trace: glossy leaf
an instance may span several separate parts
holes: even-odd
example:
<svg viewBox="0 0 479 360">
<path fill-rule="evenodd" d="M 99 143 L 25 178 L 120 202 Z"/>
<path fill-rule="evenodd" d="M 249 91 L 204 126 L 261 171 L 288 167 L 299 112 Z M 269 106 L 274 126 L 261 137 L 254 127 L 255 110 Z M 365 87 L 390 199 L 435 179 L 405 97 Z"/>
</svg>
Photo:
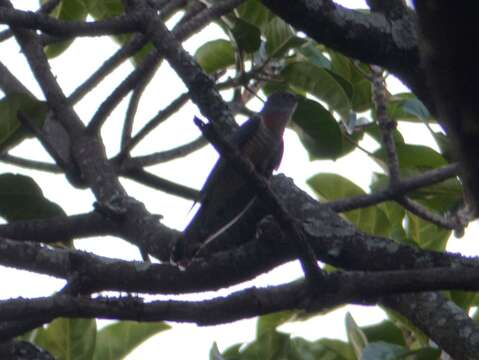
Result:
<svg viewBox="0 0 479 360">
<path fill-rule="evenodd" d="M 88 14 L 87 4 L 85 0 L 62 0 L 50 15 L 60 20 L 69 21 L 81 21 L 85 20 Z M 73 39 L 66 40 L 46 46 L 45 51 L 48 58 L 53 58 L 60 55 L 62 53 L 73 43 Z"/>
<path fill-rule="evenodd" d="M 198 62 L 207 73 L 213 73 L 221 69 L 223 69 L 234 64 L 235 60 L 234 49 L 230 42 L 222 39 L 218 39 L 206 43 L 201 46 L 196 52 L 195 57 Z"/>
<path fill-rule="evenodd" d="M 425 170 L 432 169 L 446 165 L 447 161 L 437 152 L 431 148 L 426 146 L 420 145 L 403 144 L 399 143 L 396 148 L 399 160 L 400 169 L 406 169 Z M 385 166 L 387 159 L 386 152 L 383 147 L 374 153 L 375 158 L 379 159 L 381 165 Z"/>
<path fill-rule="evenodd" d="M 285 312 L 280 312 L 264 315 L 258 318 L 256 329 L 256 335 L 258 338 L 270 332 L 276 331 L 277 327 L 290 320 L 294 317 L 294 312 L 290 311 L 283 311 Z"/>
<path fill-rule="evenodd" d="M 293 117 L 293 127 L 297 132 L 300 139 L 305 147 L 308 151 L 310 159 L 336 159 L 343 155 L 342 134 L 339 125 L 331 113 L 318 102 L 304 98 L 300 98 L 297 109 Z"/>
<path fill-rule="evenodd" d="M 244 344 L 238 343 L 240 344 L 235 344 L 226 349 L 222 354 L 221 354 L 224 359 L 230 359 L 235 360 L 242 359 L 240 350 L 243 345 Z"/>
<path fill-rule="evenodd" d="M 402 331 L 390 320 L 385 320 L 380 323 L 365 327 L 361 327 L 361 329 L 367 338 L 369 343 L 372 343 L 380 341 L 385 341 L 385 342 L 399 345 L 404 346 L 406 345 Z"/>
<path fill-rule="evenodd" d="M 477 292 L 462 291 L 456 290 L 454 291 L 449 291 L 449 296 L 452 301 L 457 305 L 467 312 L 469 311 L 470 307 L 475 305 L 475 301 L 477 297 Z"/>
<path fill-rule="evenodd" d="M 256 359 L 273 360 L 283 358 L 285 358 L 288 351 L 290 340 L 290 335 L 274 331 L 263 334 L 253 342 L 247 345 L 243 351 L 241 351 L 241 359 Z"/>
<path fill-rule="evenodd" d="M 20 143 L 25 139 L 33 136 L 30 131 L 26 130 L 18 118 L 18 111 L 24 113 L 32 122 L 36 126 L 40 128 L 42 127 L 45 120 L 48 108 L 45 102 L 39 101 L 28 95 L 24 94 L 12 93 L 0 100 L 0 152 L 4 152 L 14 147 Z"/>
<path fill-rule="evenodd" d="M 407 220 L 405 229 L 408 236 L 415 241 L 415 243 L 424 249 L 438 251 L 444 251 L 451 234 L 451 231 L 438 226 L 427 221 L 409 212 L 407 212 L 406 218 Z"/>
<path fill-rule="evenodd" d="M 405 216 L 405 210 L 401 206 L 394 202 L 390 201 L 379 204 L 378 206 L 382 211 L 382 213 L 386 216 L 387 220 L 387 231 L 382 235 L 399 242 L 408 242 L 407 235 L 403 227 L 403 220 Z"/>
<path fill-rule="evenodd" d="M 264 34 L 266 38 L 266 47 L 268 55 L 275 57 L 279 57 L 285 54 L 290 48 L 299 46 L 304 43 L 304 40 L 300 38 L 295 36 L 295 32 L 292 30 L 291 26 L 278 17 L 274 17 L 265 25 L 264 30 Z"/>
<path fill-rule="evenodd" d="M 382 143 L 381 135 L 381 131 L 378 126 L 377 123 L 372 123 L 365 128 L 365 132 L 373 138 L 375 139 L 378 144 Z M 403 137 L 399 130 L 395 129 L 393 132 L 393 136 L 396 144 L 396 146 L 398 146 L 397 144 L 402 144 L 405 142 Z"/>
<path fill-rule="evenodd" d="M 99 331 L 98 330 L 96 348 L 94 353 L 93 360 L 114 360 L 123 358 L 139 345 L 152 336 L 171 328 L 170 326 L 162 322 L 152 323 L 140 323 L 132 321 L 120 321 L 107 326 Z"/>
<path fill-rule="evenodd" d="M 383 341 L 379 341 L 370 344 L 365 348 L 360 360 L 396 360 L 407 359 L 410 357 L 417 360 L 438 360 L 441 353 L 441 350 L 430 348 L 424 348 L 412 350 L 408 348 L 394 344 L 388 343 Z"/>
<path fill-rule="evenodd" d="M 308 185 L 311 187 L 321 200 L 331 201 L 342 198 L 366 194 L 363 190 L 351 181 L 339 175 L 331 173 L 320 173 L 307 180 Z M 350 221 L 364 231 L 371 233 L 375 233 L 378 217 L 377 210 L 374 206 L 346 212 L 343 215 Z"/>
<path fill-rule="evenodd" d="M 96 321 L 88 319 L 68 319 L 60 318 L 55 320 L 45 328 L 39 330 L 35 339 L 35 343 L 41 347 L 47 349 L 56 359 L 65 360 L 91 360 L 94 352 L 96 341 Z"/>
<path fill-rule="evenodd" d="M 353 348 L 355 353 L 358 358 L 362 355 L 363 349 L 367 346 L 368 342 L 366 336 L 357 324 L 354 319 L 348 311 L 345 318 L 346 330 L 349 342 Z"/>
<path fill-rule="evenodd" d="M 352 109 L 357 112 L 363 112 L 371 108 L 372 104 L 372 86 L 370 81 L 366 79 L 363 79 L 352 83 L 353 90 L 352 105 Z"/>
<path fill-rule="evenodd" d="M 309 62 L 316 66 L 330 70 L 332 69 L 331 61 L 325 56 L 323 52 L 318 45 L 314 42 L 311 41 L 302 46 L 298 49 L 299 54 Z"/>
<path fill-rule="evenodd" d="M 123 13 L 123 7 L 122 0 L 104 0 L 100 1 L 94 0 L 85 0 L 88 10 L 89 14 L 96 20 L 100 20 L 117 16 Z"/>
<path fill-rule="evenodd" d="M 362 360 L 398 360 L 402 357 L 409 353 L 409 349 L 405 347 L 394 344 L 392 344 L 381 341 L 369 344 L 364 350 L 361 357 Z"/>
<path fill-rule="evenodd" d="M 417 117 L 419 119 L 425 121 L 431 118 L 431 115 L 428 110 L 425 106 L 419 99 L 415 98 L 410 98 L 412 99 L 406 99 L 402 105 L 403 110 L 407 113 Z"/>
<path fill-rule="evenodd" d="M 316 341 L 316 343 L 322 345 L 328 352 L 324 355 L 324 359 L 347 360 L 356 360 L 353 349 L 350 344 L 347 343 L 340 340 L 332 339 L 323 339 Z"/>
<path fill-rule="evenodd" d="M 240 6 L 236 10 L 239 17 L 248 22 L 260 28 L 261 28 L 269 22 L 274 16 L 261 2 L 260 0 L 247 0 Z"/>
<path fill-rule="evenodd" d="M 8 221 L 36 219 L 41 218 L 48 218 L 56 216 L 65 215 L 64 211 L 56 204 L 50 201 L 44 197 L 42 192 L 38 185 L 29 177 L 22 175 L 8 173 L 0 174 L 0 215 Z"/>
<path fill-rule="evenodd" d="M 241 19 L 235 19 L 235 22 L 231 32 L 234 38 L 239 49 L 248 53 L 252 53 L 258 50 L 261 44 L 261 33 L 259 28 Z M 234 61 L 234 54 L 233 56 L 233 63 Z"/>
<path fill-rule="evenodd" d="M 347 118 L 351 109 L 350 97 L 340 81 L 337 77 L 327 70 L 319 67 L 307 62 L 295 62 L 286 66 L 282 73 L 283 78 L 292 86 L 301 90 L 306 91 L 326 102 L 329 106 L 340 114 L 343 118 Z"/>
<path fill-rule="evenodd" d="M 351 59 L 337 52 L 328 50 L 331 58 L 331 71 L 339 76 L 349 83 L 352 87 L 352 91 L 350 97 L 353 110 L 357 112 L 363 112 L 371 108 L 372 104 L 372 92 L 371 81 L 364 75 L 370 72 L 367 66 L 354 63 Z"/>
<path fill-rule="evenodd" d="M 396 94 L 390 97 L 388 103 L 388 114 L 392 119 L 397 121 L 402 120 L 402 121 L 421 122 L 427 121 L 431 122 L 435 122 L 435 120 L 430 114 L 426 107 L 418 100 L 414 94 L 410 93 L 402 93 L 400 94 Z"/>
<path fill-rule="evenodd" d="M 210 348 L 209 359 L 212 360 L 225 360 L 225 359 L 221 354 L 216 343 L 217 342 L 214 342 L 211 349 Z"/>
</svg>

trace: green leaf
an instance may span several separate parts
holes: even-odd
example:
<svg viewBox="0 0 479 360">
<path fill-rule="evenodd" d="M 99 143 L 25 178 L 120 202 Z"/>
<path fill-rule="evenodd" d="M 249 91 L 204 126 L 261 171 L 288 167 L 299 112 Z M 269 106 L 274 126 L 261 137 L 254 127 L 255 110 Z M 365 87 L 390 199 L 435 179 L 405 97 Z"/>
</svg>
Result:
<svg viewBox="0 0 479 360">
<path fill-rule="evenodd" d="M 371 123 L 365 128 L 365 132 L 373 138 L 380 144 L 382 143 L 381 132 L 377 123 Z M 395 129 L 394 128 L 393 135 L 396 145 L 397 146 L 399 145 L 397 144 L 402 144 L 405 142 L 403 137 L 399 130 Z"/>
<path fill-rule="evenodd" d="M 451 234 L 451 231 L 443 228 L 424 220 L 409 212 L 406 212 L 406 225 L 405 230 L 407 235 L 419 246 L 424 249 L 436 251 L 444 251 Z"/>
<path fill-rule="evenodd" d="M 288 64 L 282 72 L 282 76 L 291 86 L 296 87 L 302 91 L 308 92 L 326 102 L 329 106 L 340 114 L 343 118 L 347 118 L 351 109 L 350 97 L 344 87 L 344 81 L 339 80 L 336 76 L 327 70 L 319 67 L 307 62 L 296 62 Z"/>
<path fill-rule="evenodd" d="M 39 128 L 41 128 L 45 120 L 48 108 L 45 102 L 38 101 L 29 95 L 25 94 L 12 93 L 0 100 L 0 152 L 5 152 L 19 144 L 26 138 L 32 137 L 31 131 L 26 130 L 17 117 L 18 112 L 20 111 L 26 115 L 31 120 L 33 124 Z"/>
<path fill-rule="evenodd" d="M 389 201 L 379 204 L 378 206 L 386 216 L 388 224 L 387 227 L 387 231 L 382 235 L 389 238 L 399 242 L 408 242 L 407 235 L 403 227 L 403 222 L 405 215 L 405 210 L 401 206 L 394 202 Z"/>
<path fill-rule="evenodd" d="M 408 319 L 399 313 L 395 311 L 385 307 L 381 306 L 382 310 L 387 313 L 388 317 L 392 321 L 400 328 L 403 333 L 410 333 L 414 334 L 409 338 L 409 346 L 413 346 L 417 348 L 420 347 L 424 347 L 429 345 L 429 338 L 418 328 Z M 411 340 L 414 340 L 411 345 Z"/>
<path fill-rule="evenodd" d="M 124 11 L 122 0 L 100 0 L 102 1 L 94 0 L 85 0 L 89 14 L 96 20 L 101 20 L 112 17 L 117 16 L 123 13 Z"/>
<path fill-rule="evenodd" d="M 36 219 L 41 218 L 48 218 L 65 214 L 61 207 L 45 198 L 41 190 L 31 177 L 8 173 L 0 174 L 0 215 L 8 221 Z"/>
<path fill-rule="evenodd" d="M 366 335 L 363 332 L 349 312 L 347 312 L 345 319 L 346 329 L 349 342 L 352 346 L 357 357 L 360 358 L 364 348 L 367 346 L 368 342 Z"/>
<path fill-rule="evenodd" d="M 94 352 L 96 340 L 96 321 L 88 319 L 68 319 L 60 318 L 55 320 L 45 328 L 39 330 L 35 339 L 36 344 L 52 353 L 55 358 L 61 360 L 91 360 Z"/>
<path fill-rule="evenodd" d="M 362 112 L 366 111 L 371 108 L 372 104 L 372 86 L 370 81 L 366 79 L 363 79 L 352 83 L 353 90 L 352 105 L 353 111 L 358 112 Z"/>
<path fill-rule="evenodd" d="M 422 171 L 436 168 L 447 165 L 447 161 L 436 151 L 429 147 L 421 145 L 404 144 L 398 143 L 396 148 L 399 160 L 400 169 L 412 169 Z M 374 152 L 374 157 L 380 160 L 379 165 L 385 166 L 387 160 L 386 149 L 382 148 Z"/>
<path fill-rule="evenodd" d="M 85 0 L 62 0 L 50 15 L 60 20 L 69 21 L 82 21 L 86 19 L 88 12 L 87 5 Z M 59 55 L 65 51 L 71 44 L 74 40 L 74 38 L 56 43 L 46 46 L 45 52 L 48 58 L 53 58 Z"/>
<path fill-rule="evenodd" d="M 453 290 L 455 291 L 449 291 L 450 299 L 457 305 L 463 309 L 466 313 L 469 311 L 470 307 L 474 305 L 474 301 L 476 300 L 477 292 L 473 292 L 465 291 Z"/>
<path fill-rule="evenodd" d="M 316 159 L 336 159 L 343 155 L 343 151 L 342 134 L 339 125 L 331 113 L 318 102 L 301 97 L 299 99 L 298 106 L 293 117 L 293 126 L 303 144 L 308 151 L 311 160 Z"/>
<path fill-rule="evenodd" d="M 453 150 L 449 137 L 440 131 L 436 132 L 431 132 L 438 146 L 443 157 L 450 162 L 452 162 L 456 159 L 454 159 Z"/>
<path fill-rule="evenodd" d="M 321 345 L 329 351 L 321 359 L 348 360 L 356 360 L 353 349 L 350 344 L 347 343 L 340 340 L 332 339 L 322 339 L 315 342 Z"/>
<path fill-rule="evenodd" d="M 424 348 L 412 350 L 406 347 L 388 343 L 383 341 L 379 341 L 370 344 L 365 348 L 360 360 L 396 360 L 409 359 L 409 358 L 417 360 L 437 360 L 441 353 L 440 349 Z"/>
<path fill-rule="evenodd" d="M 370 80 L 364 75 L 370 73 L 369 68 L 365 65 L 358 65 L 349 58 L 337 52 L 328 49 L 331 59 L 331 70 L 346 81 L 352 86 L 351 101 L 353 110 L 356 112 L 363 112 L 371 108 L 372 104 L 372 85 Z"/>
<path fill-rule="evenodd" d="M 258 27 L 247 22 L 239 18 L 235 18 L 234 25 L 231 32 L 237 45 L 239 49 L 248 53 L 253 53 L 258 50 L 261 44 L 261 33 Z"/>
<path fill-rule="evenodd" d="M 410 98 L 412 99 L 407 99 L 403 102 L 402 107 L 404 112 L 411 115 L 415 116 L 419 119 L 425 121 L 431 118 L 431 115 L 428 110 L 425 106 L 419 99 L 415 98 Z"/>
<path fill-rule="evenodd" d="M 321 200 L 332 201 L 338 199 L 360 195 L 364 195 L 365 193 L 361 188 L 349 180 L 339 175 L 331 173 L 320 173 L 307 180 L 308 185 L 311 187 Z M 378 215 L 376 206 L 364 208 L 346 212 L 343 215 L 350 221 L 364 231 L 374 233 L 377 225 L 377 219 Z"/>
<path fill-rule="evenodd" d="M 225 359 L 221 354 L 216 343 L 217 342 L 214 342 L 211 349 L 210 350 L 209 359 L 212 360 L 225 360 Z"/>
<path fill-rule="evenodd" d="M 381 342 L 377 342 L 369 344 L 364 350 L 361 357 L 361 360 L 398 360 L 408 353 L 409 353 L 409 349 L 401 346 L 380 341 Z"/>
<path fill-rule="evenodd" d="M 335 73 L 347 80 L 351 80 L 352 76 L 352 72 L 350 64 L 350 60 L 345 56 L 341 54 L 331 50 L 327 50 L 331 58 L 331 70 Z"/>
<path fill-rule="evenodd" d="M 248 0 L 236 9 L 238 16 L 249 23 L 261 28 L 275 16 L 258 0 Z"/>
<path fill-rule="evenodd" d="M 315 42 L 311 41 L 302 46 L 298 50 L 299 54 L 301 54 L 304 59 L 316 66 L 330 70 L 331 70 L 332 66 L 330 61 L 324 54 L 320 47 Z"/>
<path fill-rule="evenodd" d="M 279 326 L 295 317 L 294 312 L 290 311 L 282 311 L 284 312 L 279 312 L 261 316 L 258 319 L 256 329 L 256 337 L 259 338 L 271 332 L 274 332 L 278 326 Z"/>
<path fill-rule="evenodd" d="M 266 47 L 268 55 L 275 57 L 279 57 L 285 54 L 290 48 L 299 46 L 306 41 L 302 39 L 295 36 L 295 32 L 292 30 L 291 26 L 278 17 L 275 17 L 269 21 L 264 28 L 264 34 L 266 38 Z"/>
<path fill-rule="evenodd" d="M 238 344 L 233 345 L 226 349 L 222 354 L 223 358 L 229 360 L 229 359 L 234 360 L 242 359 L 240 350 L 243 345 L 242 343 L 238 343 Z"/>
<path fill-rule="evenodd" d="M 272 360 L 286 358 L 290 343 L 290 335 L 274 331 L 270 332 L 266 333 L 259 337 L 253 342 L 247 345 L 245 349 L 241 353 L 241 359 L 257 359 Z"/>
<path fill-rule="evenodd" d="M 207 73 L 213 73 L 221 69 L 223 69 L 234 64 L 235 60 L 234 49 L 232 45 L 229 41 L 221 39 L 210 41 L 201 46 L 196 52 L 195 57 L 198 62 Z"/>
<path fill-rule="evenodd" d="M 417 99 L 415 95 L 411 93 L 402 93 L 400 94 L 396 94 L 390 97 L 388 104 L 388 114 L 392 119 L 397 121 L 401 120 L 403 121 L 420 122 L 422 123 L 426 121 L 429 122 L 434 122 L 436 121 L 431 115 L 427 109 L 421 101 Z"/>
<path fill-rule="evenodd" d="M 390 320 L 385 320 L 380 323 L 373 325 L 360 328 L 366 336 L 369 343 L 372 343 L 380 341 L 385 341 L 385 342 L 399 345 L 404 346 L 406 345 L 402 331 Z"/>
<path fill-rule="evenodd" d="M 170 329 L 170 326 L 162 322 L 152 323 L 140 323 L 132 321 L 120 321 L 107 326 L 99 331 L 97 335 L 97 345 L 94 353 L 93 360 L 114 360 L 123 358 L 139 345 L 152 336 L 160 332 Z"/>
<path fill-rule="evenodd" d="M 292 360 L 311 360 L 315 359 L 326 360 L 356 360 L 348 344 L 343 342 L 337 343 L 333 346 L 328 346 L 327 339 L 312 342 L 301 338 L 295 338 L 290 341 L 290 345 L 288 355 L 285 359 Z"/>
</svg>

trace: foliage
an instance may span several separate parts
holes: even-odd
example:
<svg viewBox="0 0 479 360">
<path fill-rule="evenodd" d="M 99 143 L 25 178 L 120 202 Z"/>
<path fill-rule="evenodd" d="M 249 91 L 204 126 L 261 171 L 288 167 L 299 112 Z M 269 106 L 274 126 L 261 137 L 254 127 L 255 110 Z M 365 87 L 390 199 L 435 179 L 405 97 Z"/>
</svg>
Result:
<svg viewBox="0 0 479 360">
<path fill-rule="evenodd" d="M 49 351 L 56 359 L 63 360 L 117 360 L 125 358 L 128 354 L 144 341 L 153 336 L 163 331 L 167 330 L 171 327 L 164 323 L 140 323 L 128 321 L 118 322 L 107 325 L 98 330 L 96 320 L 86 319 L 72 319 L 58 318 L 49 324 L 47 327 L 36 329 L 22 336 L 22 339 L 29 341 Z"/>
<path fill-rule="evenodd" d="M 268 95 L 278 90 L 287 90 L 298 95 L 298 106 L 289 128 L 297 134 L 314 168 L 318 160 L 336 161 L 360 149 L 362 139 L 373 140 L 377 149 L 367 154 L 383 171 L 372 174 L 369 189 L 361 188 L 354 181 L 335 173 L 318 172 L 308 179 L 308 184 L 321 202 L 328 202 L 362 196 L 387 189 L 390 183 L 388 152 L 381 138 L 382 132 L 373 100 L 373 86 L 370 66 L 304 36 L 271 11 L 258 0 L 247 0 L 233 11 L 219 18 L 213 19 L 223 32 L 220 38 L 208 40 L 196 49 L 194 57 L 203 70 L 226 89 L 237 91 L 235 98 L 247 97 L 251 88 Z M 346 320 L 347 341 L 325 338 L 312 341 L 290 335 L 278 329 L 284 323 L 297 320 L 303 315 L 292 310 L 258 317 L 256 340 L 245 344 L 236 344 L 221 352 L 215 343 L 210 352 L 210 359 L 302 359 L 375 360 L 412 359 L 431 360 L 440 358 L 440 350 L 424 341 L 425 335 L 405 320 L 391 312 L 388 320 L 370 327 L 359 327 L 349 313 Z M 146 339 L 171 327 L 163 323 L 116 322 L 98 330 L 96 320 L 58 318 L 45 327 L 33 330 L 22 337 L 46 349 L 59 359 L 121 359 Z M 402 178 L 414 177 L 427 171 L 441 168 L 451 163 L 451 145 L 447 137 L 436 125 L 436 120 L 414 93 L 409 92 L 388 95 L 387 112 L 391 120 L 400 124 L 409 123 L 427 126 L 436 142 L 435 146 L 409 143 L 400 125 L 392 131 Z M 389 238 L 401 244 L 411 244 L 423 249 L 444 252 L 452 231 L 431 222 L 410 209 L 406 209 L 392 199 L 345 212 L 340 215 L 361 230 L 371 235 Z M 22 220 L 43 219 L 67 216 L 60 206 L 45 198 L 34 178 L 16 174 L 0 173 L 0 216 L 9 223 Z M 49 109 L 46 102 L 38 100 L 31 95 L 7 92 L 0 102 L 0 151 L 4 154 L 32 135 L 20 115 L 26 116 L 35 128 L 46 131 L 46 120 Z M 431 212 L 442 215 L 453 214 L 463 202 L 463 185 L 455 176 L 445 181 L 416 189 L 407 196 Z M 123 2 L 119 0 L 62 0 L 50 15 L 54 18 L 67 21 L 100 20 L 109 19 L 124 12 Z M 45 53 L 50 59 L 63 55 L 74 42 L 74 38 L 56 38 L 44 46 Z M 477 294 L 470 292 L 451 291 L 446 295 L 467 312 L 477 305 Z M 155 50 L 149 42 L 130 57 L 138 69 Z M 121 46 L 133 39 L 131 33 L 111 36 Z M 175 13 L 182 14 L 183 8 L 178 8 Z M 72 239 L 64 239 L 71 246 Z"/>
</svg>

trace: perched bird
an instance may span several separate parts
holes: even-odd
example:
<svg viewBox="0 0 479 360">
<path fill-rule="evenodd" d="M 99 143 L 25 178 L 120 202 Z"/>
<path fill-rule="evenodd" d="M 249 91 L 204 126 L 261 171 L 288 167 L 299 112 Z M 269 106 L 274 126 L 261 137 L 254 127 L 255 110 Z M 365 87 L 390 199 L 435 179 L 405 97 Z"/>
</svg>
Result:
<svg viewBox="0 0 479 360">
<path fill-rule="evenodd" d="M 172 253 L 172 261 L 181 264 L 187 263 L 205 246 L 221 234 L 242 217 L 255 201 L 256 197 L 255 191 L 229 161 L 220 157 L 208 177 L 201 191 L 200 201 L 201 206 L 174 246 Z M 285 127 L 296 109 L 297 101 L 295 95 L 287 92 L 276 92 L 269 97 L 259 115 L 248 120 L 229 139 L 232 144 L 237 147 L 241 154 L 250 160 L 254 165 L 257 172 L 269 178 L 274 170 L 279 166 L 283 152 L 283 135 Z"/>
</svg>

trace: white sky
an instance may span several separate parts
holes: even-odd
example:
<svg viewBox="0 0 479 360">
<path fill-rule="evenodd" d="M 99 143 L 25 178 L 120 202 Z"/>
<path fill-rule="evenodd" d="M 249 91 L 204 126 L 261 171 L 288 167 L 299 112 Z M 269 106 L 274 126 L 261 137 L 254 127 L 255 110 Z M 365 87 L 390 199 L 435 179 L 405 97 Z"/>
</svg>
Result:
<svg viewBox="0 0 479 360">
<path fill-rule="evenodd" d="M 226 325 L 198 328 L 191 324 L 175 324 L 173 329 L 154 337 L 128 356 L 127 360 L 139 360 L 153 356 L 178 359 L 207 358 L 212 342 L 216 341 L 221 351 L 233 343 L 254 340 L 256 319 L 249 319 Z M 372 171 L 378 171 L 379 167 L 361 152 L 357 151 L 337 161 L 309 161 L 307 155 L 294 132 L 288 130 L 285 135 L 285 153 L 279 171 L 293 178 L 299 187 L 311 193 L 305 182 L 311 176 L 319 172 L 337 172 L 367 190 Z M 117 45 L 107 38 L 77 39 L 66 53 L 51 62 L 52 69 L 67 95 L 87 78 L 95 69 L 117 49 Z M 372 307 L 347 306 L 324 316 L 317 317 L 306 322 L 283 325 L 281 329 L 312 340 L 324 337 L 345 339 L 344 316 L 346 311 L 350 311 L 359 325 L 373 324 L 385 317 L 380 309 Z M 196 138 L 200 133 L 192 122 L 193 116 L 200 114 L 193 105 L 189 104 L 185 108 L 151 134 L 136 150 L 136 154 L 165 150 Z M 155 191 L 127 180 L 122 180 L 130 194 L 145 203 L 150 212 L 164 215 L 164 224 L 181 230 L 186 225 L 191 202 Z M 185 91 L 185 87 L 170 69 L 167 63 L 163 64 L 143 96 L 135 125 L 135 131 L 155 113 Z M 156 174 L 199 189 L 218 156 L 209 146 L 184 159 L 151 168 Z M 48 198 L 60 204 L 68 214 L 87 212 L 91 210 L 94 199 L 89 191 L 73 189 L 62 177 L 33 171 L 20 170 L 25 174 L 32 174 Z M 11 280 L 2 282 L 0 298 L 42 296 L 51 294 L 63 285 L 63 281 L 0 267 L 1 278 Z M 83 119 L 90 119 L 102 98 L 131 71 L 132 66 L 126 62 L 77 105 L 75 109 Z M 12 40 L 0 45 L 0 61 L 15 73 L 27 87 L 43 98 L 18 47 Z M 138 250 L 126 243 L 101 238 L 76 241 L 76 247 L 107 256 L 113 256 L 129 259 L 138 259 Z M 103 131 L 110 155 L 116 154 L 119 143 L 119 136 L 127 101 L 123 101 L 109 119 Z M 255 280 L 256 285 L 280 283 L 302 276 L 297 263 L 291 263 Z M 428 131 L 422 126 L 408 124 L 400 126 L 407 142 L 432 144 L 432 140 Z M 477 234 L 477 224 L 473 224 L 463 239 L 450 241 L 449 249 L 471 255 L 477 254 L 472 238 Z M 193 53 L 197 46 L 209 40 L 224 36 L 217 28 L 211 26 L 186 42 L 185 48 Z M 15 154 L 43 160 L 49 159 L 37 141 L 29 140 L 16 149 Z M 36 8 L 36 0 L 13 2 L 25 8 Z M 0 172 L 21 172 L 16 168 L 0 163 Z M 363 1 L 342 1 L 348 7 L 365 6 Z M 394 92 L 404 91 L 401 84 L 396 81 L 391 86 Z M 368 147 L 374 144 L 370 141 L 362 145 Z M 257 102 L 252 104 L 258 109 L 261 105 Z M 221 294 L 217 292 L 208 294 L 214 296 Z"/>
</svg>

